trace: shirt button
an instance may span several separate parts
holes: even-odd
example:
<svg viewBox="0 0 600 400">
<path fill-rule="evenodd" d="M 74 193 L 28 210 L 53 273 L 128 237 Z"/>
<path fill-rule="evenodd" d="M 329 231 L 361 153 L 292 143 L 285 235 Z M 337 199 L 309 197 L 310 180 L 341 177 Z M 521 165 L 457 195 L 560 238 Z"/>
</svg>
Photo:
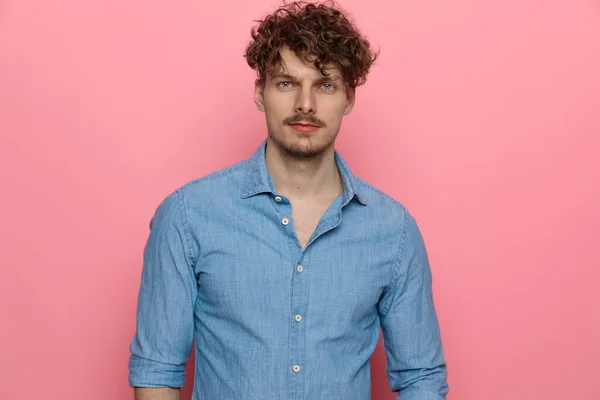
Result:
<svg viewBox="0 0 600 400">
<path fill-rule="evenodd" d="M 302 265 L 298 265 L 297 267 L 297 271 L 300 272 L 304 271 L 303 270 L 303 266 Z"/>
<path fill-rule="evenodd" d="M 282 222 L 283 225 L 288 225 L 289 221 L 287 218 L 283 218 L 281 222 Z"/>
<path fill-rule="evenodd" d="M 293 371 L 297 373 L 298 372 L 300 371 L 300 366 L 298 365 L 294 365 L 293 367 Z"/>
<path fill-rule="evenodd" d="M 275 196 L 275 201 L 277 202 L 281 202 L 282 198 L 279 196 Z"/>
<path fill-rule="evenodd" d="M 298 322 L 300 322 L 302 318 L 302 316 L 298 314 L 295 316 L 295 320 Z"/>
</svg>

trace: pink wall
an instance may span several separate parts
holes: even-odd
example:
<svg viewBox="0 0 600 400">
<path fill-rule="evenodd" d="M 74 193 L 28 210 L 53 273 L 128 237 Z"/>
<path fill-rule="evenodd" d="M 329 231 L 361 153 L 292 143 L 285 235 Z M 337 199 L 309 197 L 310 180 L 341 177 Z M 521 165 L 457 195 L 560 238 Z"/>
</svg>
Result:
<svg viewBox="0 0 600 400">
<path fill-rule="evenodd" d="M 434 275 L 434 290 L 448 362 L 451 400 L 600 400 L 600 260 L 598 249 L 600 222 L 600 4 L 592 0 L 417 1 L 347 0 L 341 3 L 354 13 L 361 28 L 383 52 L 366 85 L 359 90 L 356 110 L 346 119 L 337 145 L 355 172 L 403 202 L 417 218 L 427 241 Z M 163 197 L 182 183 L 248 156 L 265 135 L 264 116 L 255 110 L 252 99 L 253 74 L 242 58 L 252 21 L 279 3 L 275 1 L 229 2 L 176 1 L 106 0 L 7 0 L 0 3 L 0 170 L 2 175 L 0 309 L 0 399 L 128 399 L 132 396 L 127 384 L 127 347 L 132 336 L 142 253 L 151 215 Z M 383 352 L 379 346 L 373 361 L 373 400 L 392 399 L 385 376 Z"/>
</svg>

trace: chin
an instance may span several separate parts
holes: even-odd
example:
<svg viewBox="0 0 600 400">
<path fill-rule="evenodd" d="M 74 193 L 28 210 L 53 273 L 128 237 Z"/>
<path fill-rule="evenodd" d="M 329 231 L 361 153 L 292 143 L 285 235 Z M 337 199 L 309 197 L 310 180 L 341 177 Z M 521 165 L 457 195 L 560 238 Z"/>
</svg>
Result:
<svg viewBox="0 0 600 400">
<path fill-rule="evenodd" d="M 333 146 L 335 137 L 331 140 L 326 140 L 322 137 L 318 137 L 313 133 L 294 133 L 292 138 L 283 138 L 277 135 L 268 134 L 272 141 L 278 148 L 283 153 L 291 157 L 299 159 L 310 159 L 320 156 Z"/>
</svg>

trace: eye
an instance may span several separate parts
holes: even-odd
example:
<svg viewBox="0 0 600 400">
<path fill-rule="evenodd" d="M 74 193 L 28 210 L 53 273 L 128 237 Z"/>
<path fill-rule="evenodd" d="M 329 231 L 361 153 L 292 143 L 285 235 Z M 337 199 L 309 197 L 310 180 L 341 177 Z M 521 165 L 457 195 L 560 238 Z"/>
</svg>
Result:
<svg viewBox="0 0 600 400">
<path fill-rule="evenodd" d="M 283 89 L 287 89 L 291 88 L 292 84 L 292 83 L 288 81 L 278 82 L 277 86 Z"/>
<path fill-rule="evenodd" d="M 322 86 L 324 90 L 329 92 L 334 90 L 336 86 L 331 83 L 323 83 Z"/>
</svg>

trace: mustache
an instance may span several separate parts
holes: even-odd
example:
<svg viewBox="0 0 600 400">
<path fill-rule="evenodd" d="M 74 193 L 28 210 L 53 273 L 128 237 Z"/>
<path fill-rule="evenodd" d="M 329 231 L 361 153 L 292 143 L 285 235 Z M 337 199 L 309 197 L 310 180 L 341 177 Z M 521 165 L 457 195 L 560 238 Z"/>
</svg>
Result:
<svg viewBox="0 0 600 400">
<path fill-rule="evenodd" d="M 288 125 L 297 123 L 302 122 L 308 123 L 321 127 L 326 127 L 326 126 L 325 122 L 311 115 L 296 114 L 296 115 L 288 117 L 283 120 L 283 123 Z"/>
</svg>

